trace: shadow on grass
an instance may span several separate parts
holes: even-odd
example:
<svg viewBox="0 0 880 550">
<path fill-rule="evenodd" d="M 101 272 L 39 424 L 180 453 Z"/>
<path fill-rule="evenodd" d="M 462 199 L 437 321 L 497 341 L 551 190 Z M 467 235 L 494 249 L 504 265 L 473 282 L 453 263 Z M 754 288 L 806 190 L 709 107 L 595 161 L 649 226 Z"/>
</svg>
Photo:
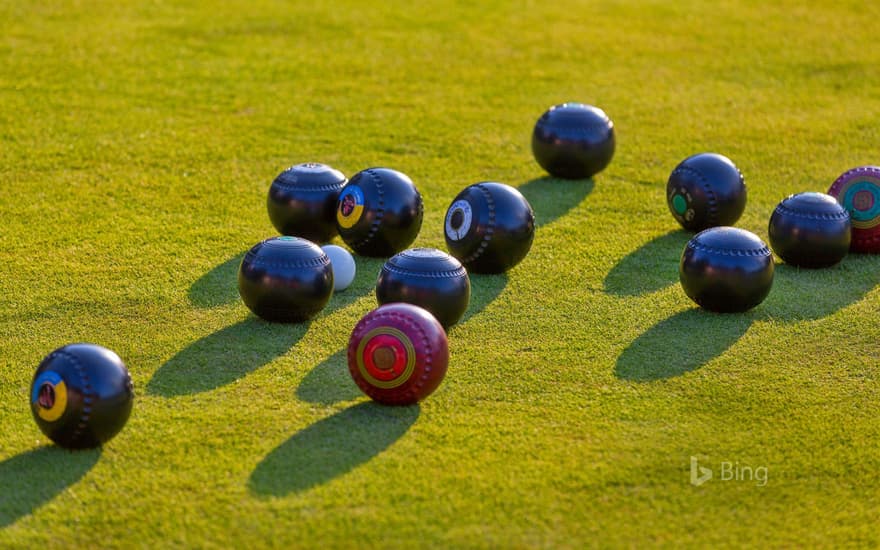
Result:
<svg viewBox="0 0 880 550">
<path fill-rule="evenodd" d="M 830 315 L 861 300 L 880 283 L 880 256 L 851 254 L 838 265 L 822 269 L 806 269 L 777 263 L 772 291 L 761 307 L 761 311 L 767 318 L 788 322 L 819 319 Z"/>
<path fill-rule="evenodd" d="M 606 293 L 621 296 L 634 296 L 655 292 L 678 282 L 679 278 L 678 266 L 684 247 L 693 235 L 683 230 L 677 230 L 655 238 L 624 257 L 606 275 L 603 285 Z"/>
<path fill-rule="evenodd" d="M 240 299 L 238 289 L 238 273 L 241 262 L 247 251 L 243 251 L 213 268 L 193 283 L 188 292 L 189 301 L 198 307 L 207 308 L 230 304 Z M 346 290 L 334 293 L 327 305 L 325 312 L 333 311 L 340 309 L 353 302 L 373 289 L 380 270 L 385 260 L 374 258 L 363 257 L 355 255 L 356 271 L 355 279 Z"/>
<path fill-rule="evenodd" d="M 725 351 L 744 335 L 754 318 L 752 314 L 718 314 L 695 308 L 686 310 L 660 322 L 639 336 L 619 357 L 615 367 L 615 373 L 619 378 L 642 382 L 678 376 L 701 367 Z"/>
<path fill-rule="evenodd" d="M 323 404 L 327 405 L 351 400 L 364 395 L 354 382 L 348 370 L 347 355 L 347 349 L 342 349 L 331 356 L 312 369 L 302 380 L 296 391 L 297 398 L 306 402 Z"/>
<path fill-rule="evenodd" d="M 456 325 L 466 323 L 474 316 L 481 312 L 493 302 L 494 302 L 508 284 L 508 274 L 470 274 L 469 277 L 471 285 L 471 294 L 468 308 L 458 323 L 449 329 L 453 330 Z"/>
<path fill-rule="evenodd" d="M 209 391 L 233 382 L 284 354 L 306 334 L 309 324 L 283 324 L 269 323 L 252 316 L 244 320 L 202 338 L 183 349 L 158 369 L 146 387 L 148 394 L 170 397 Z"/>
<path fill-rule="evenodd" d="M 239 298 L 237 278 L 239 267 L 247 251 L 243 251 L 216 266 L 193 283 L 188 292 L 188 297 L 193 304 L 202 308 L 209 308 L 231 303 Z"/>
<path fill-rule="evenodd" d="M 532 180 L 522 185 L 518 189 L 525 197 L 534 210 L 536 227 L 544 226 L 558 219 L 580 204 L 592 191 L 594 187 L 594 182 L 592 178 L 588 179 L 571 180 L 549 177 L 549 176 Z"/>
<path fill-rule="evenodd" d="M 59 494 L 82 478 L 97 462 L 101 454 L 101 449 L 84 450 L 72 452 L 53 445 L 47 445 L 14 456 L 0 463 L 0 529 L 7 527 L 22 517 L 33 513 L 35 509 L 47 503 Z"/>
<path fill-rule="evenodd" d="M 773 288 L 766 301 L 749 312 L 737 314 L 716 314 L 696 308 L 682 312 L 662 321 L 641 335 L 619 356 L 615 369 L 618 378 L 639 381 L 647 381 L 677 376 L 701 367 L 730 348 L 756 320 L 769 320 L 791 322 L 822 319 L 860 301 L 880 283 L 880 256 L 852 255 L 836 266 L 823 269 L 801 269 L 783 264 L 777 265 Z"/>
<path fill-rule="evenodd" d="M 304 491 L 331 481 L 365 463 L 382 452 L 403 436 L 419 417 L 420 409 L 418 405 L 406 407 L 390 407 L 365 401 L 317 422 L 297 433 L 268 454 L 257 466 L 250 476 L 249 485 L 251 491 L 262 496 L 283 496 Z"/>
</svg>

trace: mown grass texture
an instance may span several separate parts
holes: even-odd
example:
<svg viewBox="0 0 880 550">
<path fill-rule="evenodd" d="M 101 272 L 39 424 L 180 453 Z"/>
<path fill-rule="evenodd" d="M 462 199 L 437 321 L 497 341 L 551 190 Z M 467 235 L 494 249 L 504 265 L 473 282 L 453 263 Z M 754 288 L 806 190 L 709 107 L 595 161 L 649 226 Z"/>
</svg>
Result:
<svg viewBox="0 0 880 550">
<path fill-rule="evenodd" d="M 716 315 L 696 309 L 677 285 L 677 260 L 688 236 L 677 229 L 664 203 L 665 180 L 679 160 L 699 151 L 729 155 L 746 176 L 750 202 L 738 225 L 764 237 L 774 204 L 795 191 L 824 191 L 842 171 L 861 164 L 876 164 L 880 137 L 880 54 L 869 22 L 880 15 L 874 5 L 857 2 L 478 2 L 280 2 L 66 2 L 0 2 L 0 536 L 0 546 L 557 547 L 607 546 L 878 545 L 880 462 L 878 399 L 880 259 L 854 255 L 830 270 L 806 271 L 779 265 L 772 293 L 760 307 L 742 315 Z M 382 260 L 359 258 L 356 283 L 307 326 L 271 325 L 255 319 L 236 296 L 235 271 L 245 249 L 274 233 L 264 209 L 267 186 L 283 167 L 305 161 L 326 162 L 350 175 L 369 166 L 391 166 L 413 177 L 425 200 L 425 223 L 415 245 L 441 248 L 444 210 L 461 187 L 492 179 L 519 187 L 535 208 L 538 228 L 530 256 L 506 275 L 472 277 L 474 294 L 467 317 L 449 332 L 452 365 L 440 390 L 416 407 L 386 408 L 367 402 L 348 377 L 343 351 L 352 326 L 375 305 L 373 286 Z M 35 367 L 50 350 L 72 341 L 92 341 L 116 350 L 130 367 L 138 397 L 125 431 L 100 450 L 71 453 L 49 446 L 30 417 L 26 393 Z M 547 179 L 529 154 L 529 132 L 543 109 L 566 100 L 600 105 L 614 120 L 619 145 L 612 164 L 590 182 Z M 717 479 L 721 462 L 768 469 L 767 483 Z M 689 483 L 690 456 L 715 469 L 716 478 L 697 488 Z"/>
</svg>

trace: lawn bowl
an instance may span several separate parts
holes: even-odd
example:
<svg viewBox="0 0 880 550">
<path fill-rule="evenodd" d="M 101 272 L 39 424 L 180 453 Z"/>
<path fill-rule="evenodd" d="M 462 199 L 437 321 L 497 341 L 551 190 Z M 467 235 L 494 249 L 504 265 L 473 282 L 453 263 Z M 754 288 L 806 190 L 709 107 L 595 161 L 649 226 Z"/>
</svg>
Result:
<svg viewBox="0 0 880 550">
<path fill-rule="evenodd" d="M 571 102 L 554 106 L 543 113 L 534 126 L 531 145 L 533 154 L 538 164 L 552 176 L 567 179 L 581 179 L 591 177 L 606 168 L 613 156 L 615 149 L 615 136 L 613 123 L 604 111 L 594 106 Z"/>
<path fill-rule="evenodd" d="M 762 240 L 752 233 L 742 229 L 731 227 L 718 227 L 705 230 L 694 236 L 687 244 L 681 257 L 679 273 L 681 285 L 687 295 L 702 308 L 712 311 L 727 313 L 747 311 L 761 303 L 771 291 L 774 274 L 774 265 L 771 251 Z"/>
<path fill-rule="evenodd" d="M 406 250 L 392 257 L 384 264 L 377 279 L 376 290 L 377 301 L 380 305 L 392 302 L 406 302 L 425 308 L 436 317 L 443 327 L 447 329 L 459 321 L 467 309 L 470 297 L 470 281 L 466 270 L 458 260 L 442 251 L 431 248 L 415 248 Z"/>
<path fill-rule="evenodd" d="M 238 276 L 239 292 L 243 301 L 251 311 L 263 319 L 272 322 L 303 322 L 313 317 L 325 307 L 333 292 L 334 280 L 330 259 L 320 247 L 310 241 L 296 237 L 283 236 L 266 239 L 253 246 L 246 254 L 241 263 Z"/>
<path fill-rule="evenodd" d="M 810 268 L 828 267 L 839 263 L 848 253 L 851 241 L 851 225 L 849 213 L 831 196 L 823 193 L 806 192 L 789 196 L 779 203 L 770 218 L 768 229 L 769 241 L 774 252 L 786 263 L 795 266 Z"/>
<path fill-rule="evenodd" d="M 85 343 L 75 343 L 56 349 L 43 359 L 35 372 L 30 388 L 31 411 L 38 426 L 47 437 L 60 446 L 71 449 L 92 448 L 107 442 L 123 428 L 129 418 L 133 404 L 133 384 L 127 368 L 115 352 L 97 345 Z"/>
<path fill-rule="evenodd" d="M 847 210 L 851 218 L 852 234 L 850 249 L 855 252 L 876 254 L 880 252 L 880 166 L 861 166 L 847 171 L 837 178 L 830 188 L 828 194 L 836 198 L 839 203 Z"/>
<path fill-rule="evenodd" d="M 328 242 L 338 233 L 335 221 L 335 210 L 339 193 L 348 180 L 341 172 L 326 165 L 318 163 L 304 163 L 290 167 L 278 175 L 270 186 L 267 199 L 267 208 L 270 220 L 281 235 L 296 236 L 318 243 Z"/>
<path fill-rule="evenodd" d="M 354 381 L 363 392 L 375 401 L 389 405 L 411 405 L 425 398 L 435 391 L 445 377 L 449 359 L 448 341 L 444 329 L 433 315 L 421 307 L 404 303 L 390 303 L 378 307 L 365 315 L 357 324 L 351 334 L 347 351 L 349 371 Z"/>
<path fill-rule="evenodd" d="M 410 178 L 401 172 L 387 168 L 370 168 L 357 173 L 340 192 L 336 209 L 336 221 L 339 234 L 343 240 L 357 255 L 377 257 L 388 257 L 407 248 L 415 239 L 421 227 L 423 216 L 423 204 L 422 197 Z"/>
<path fill-rule="evenodd" d="M 687 158 L 677 165 L 668 178 L 666 194 L 669 211 L 680 225 L 686 230 L 696 232 L 712 227 L 733 225 L 741 216 L 746 206 L 747 194 L 743 176 L 739 170 L 729 158 L 715 153 L 701 153 Z"/>
<path fill-rule="evenodd" d="M 467 187 L 456 196 L 447 210 L 444 229 L 446 245 L 451 255 L 458 259 L 470 272 L 495 274 L 506 272 L 521 262 L 530 250 L 535 235 L 535 217 L 531 206 L 525 198 L 516 188 L 497 182 L 482 182 Z"/>
</svg>

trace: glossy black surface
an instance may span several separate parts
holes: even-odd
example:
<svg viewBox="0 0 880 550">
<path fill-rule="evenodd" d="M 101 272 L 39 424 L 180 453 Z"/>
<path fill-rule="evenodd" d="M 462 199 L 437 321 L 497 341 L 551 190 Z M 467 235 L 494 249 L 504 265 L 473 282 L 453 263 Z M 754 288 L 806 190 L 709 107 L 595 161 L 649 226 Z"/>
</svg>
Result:
<svg viewBox="0 0 880 550">
<path fill-rule="evenodd" d="M 470 281 L 466 270 L 458 260 L 442 251 L 430 248 L 416 248 L 403 251 L 389 259 L 382 268 L 377 280 L 376 295 L 379 305 L 392 302 L 404 302 L 423 307 L 434 315 L 444 328 L 449 328 L 461 319 L 468 307 L 470 296 Z"/>
<path fill-rule="evenodd" d="M 774 252 L 788 264 L 802 267 L 815 268 L 827 267 L 838 263 L 848 254 L 851 238 L 851 223 L 849 214 L 832 196 L 821 193 L 808 192 L 789 196 L 778 204 L 770 218 L 768 230 L 769 240 Z"/>
<path fill-rule="evenodd" d="M 553 176 L 568 179 L 577 179 L 588 178 L 601 171 L 611 162 L 615 148 L 615 136 L 612 122 L 600 108 L 578 103 L 566 103 L 552 107 L 539 118 L 534 127 L 532 138 L 532 152 L 538 164 Z"/>
<path fill-rule="evenodd" d="M 687 158 L 676 167 L 671 174 L 667 184 L 667 205 L 674 218 L 687 230 L 696 232 L 711 227 L 733 225 L 741 216 L 746 206 L 747 194 L 743 176 L 731 160 L 722 155 L 711 153 L 701 153 Z"/>
<path fill-rule="evenodd" d="M 31 386 L 31 407 L 34 418 L 42 432 L 58 445 L 71 449 L 95 447 L 111 439 L 123 428 L 129 418 L 133 403 L 133 389 L 131 377 L 123 362 L 114 352 L 95 344 L 77 343 L 59 348 L 45 357 L 36 370 Z M 47 420 L 39 413 L 55 405 L 62 412 L 55 420 Z M 55 382 L 58 378 L 46 379 L 46 373 L 56 373 L 65 386 L 63 390 Z M 45 397 L 33 399 L 43 393 L 49 395 L 48 401 Z M 63 404 L 62 394 L 66 394 L 66 405 Z"/>
<path fill-rule="evenodd" d="M 415 239 L 420 230 L 423 217 L 423 204 L 422 197 L 410 178 L 401 172 L 387 168 L 369 168 L 354 175 L 343 191 L 349 187 L 359 187 L 363 197 L 363 212 L 351 227 L 345 227 L 339 223 L 341 209 L 345 206 L 338 200 L 336 208 L 337 228 L 340 236 L 356 254 L 375 257 L 388 257 L 407 248 Z"/>
<path fill-rule="evenodd" d="M 270 220 L 281 235 L 298 236 L 319 243 L 329 242 L 337 233 L 335 214 L 336 204 L 339 192 L 348 181 L 342 172 L 320 163 L 306 163 L 292 166 L 278 175 L 270 186 L 267 201 L 267 208 Z"/>
<path fill-rule="evenodd" d="M 262 241 L 250 249 L 242 261 L 238 274 L 239 292 L 244 302 L 251 311 L 267 321 L 280 322 L 301 322 L 310 319 L 322 310 L 330 299 L 333 289 L 333 277 L 330 260 L 320 247 L 310 241 L 295 237 L 276 237 Z"/>
<path fill-rule="evenodd" d="M 472 273 L 502 273 L 512 268 L 525 258 L 532 245 L 535 229 L 534 213 L 528 202 L 518 190 L 505 184 L 494 182 L 482 182 L 467 187 L 457 195 L 447 210 L 444 235 L 447 247 L 451 255 L 457 258 Z"/>
<path fill-rule="evenodd" d="M 695 235 L 687 244 L 681 257 L 679 273 L 682 287 L 687 295 L 699 305 L 708 310 L 719 312 L 739 312 L 746 311 L 760 304 L 770 292 L 773 283 L 774 267 L 771 251 L 756 235 L 741 229 L 730 227 L 719 227 L 708 229 Z"/>
</svg>

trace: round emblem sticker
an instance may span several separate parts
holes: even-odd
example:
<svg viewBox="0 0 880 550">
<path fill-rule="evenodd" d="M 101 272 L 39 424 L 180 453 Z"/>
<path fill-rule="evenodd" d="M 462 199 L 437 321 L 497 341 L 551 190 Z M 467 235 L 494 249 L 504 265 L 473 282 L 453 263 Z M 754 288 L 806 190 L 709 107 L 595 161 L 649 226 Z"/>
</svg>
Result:
<svg viewBox="0 0 880 550">
<path fill-rule="evenodd" d="M 472 224 L 472 209 L 469 202 L 462 199 L 454 202 L 447 211 L 445 222 L 445 233 L 450 240 L 457 241 L 465 237 Z"/>
<path fill-rule="evenodd" d="M 377 388 L 390 389 L 398 387 L 407 382 L 413 374 L 415 369 L 415 349 L 409 337 L 398 329 L 391 327 L 377 327 L 366 334 L 359 344 L 356 351 L 356 358 L 357 366 L 364 379 Z"/>
<path fill-rule="evenodd" d="M 363 192 L 360 187 L 349 185 L 344 187 L 339 197 L 337 207 L 337 221 L 342 228 L 350 228 L 356 224 L 363 214 L 364 206 L 364 197 Z"/>
<path fill-rule="evenodd" d="M 300 172 L 309 173 L 320 173 L 325 171 L 327 167 L 324 164 L 312 162 L 306 162 L 298 165 L 292 168 L 298 169 Z"/>
<path fill-rule="evenodd" d="M 32 403 L 36 410 L 38 415 L 44 420 L 51 422 L 58 420 L 65 412 L 67 404 L 67 391 L 66 384 L 58 373 L 53 371 L 47 371 L 40 374 L 33 384 L 33 391 L 31 399 Z"/>
<path fill-rule="evenodd" d="M 427 248 L 422 247 L 418 248 L 412 248 L 407 251 L 406 256 L 414 258 L 423 258 L 427 259 L 432 258 L 442 258 L 446 257 L 446 254 L 436 249 L 432 248 Z"/>
<path fill-rule="evenodd" d="M 867 180 L 851 183 L 844 191 L 842 204 L 851 214 L 853 226 L 860 229 L 869 229 L 880 224 L 880 188 L 874 181 Z"/>
</svg>

